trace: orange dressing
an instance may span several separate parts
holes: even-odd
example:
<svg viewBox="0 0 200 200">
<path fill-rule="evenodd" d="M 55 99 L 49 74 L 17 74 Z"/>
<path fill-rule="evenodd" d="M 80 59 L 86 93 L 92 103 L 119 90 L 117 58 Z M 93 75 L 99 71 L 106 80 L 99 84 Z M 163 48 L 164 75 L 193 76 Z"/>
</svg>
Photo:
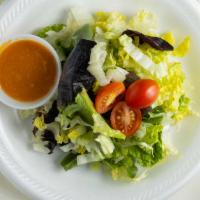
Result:
<svg viewBox="0 0 200 200">
<path fill-rule="evenodd" d="M 55 82 L 57 70 L 56 69 L 56 61 L 51 53 L 46 47 L 39 43 L 33 40 L 29 39 L 20 40 L 12 41 L 6 44 L 0 51 L 0 88 L 9 96 L 19 101 L 26 102 L 32 102 L 40 99 L 48 94 Z"/>
</svg>

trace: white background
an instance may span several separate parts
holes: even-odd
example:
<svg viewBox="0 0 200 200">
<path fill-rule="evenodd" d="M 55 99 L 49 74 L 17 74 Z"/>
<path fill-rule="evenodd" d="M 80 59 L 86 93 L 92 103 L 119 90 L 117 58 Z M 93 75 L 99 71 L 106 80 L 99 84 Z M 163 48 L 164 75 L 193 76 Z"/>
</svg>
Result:
<svg viewBox="0 0 200 200">
<path fill-rule="evenodd" d="M 194 176 L 186 185 L 175 194 L 167 200 L 186 200 L 190 199 L 195 200 L 199 200 L 200 191 L 199 187 L 200 183 L 200 172 Z M 3 200 L 29 200 L 29 198 L 28 198 L 20 192 L 15 189 L 12 185 L 12 184 L 7 181 L 1 174 L 0 176 L 0 199 Z M 8 6 L 9 6 L 9 3 L 14 0 L 0 0 L 0 5 L 3 1 L 5 4 L 1 5 L 0 8 L 0 15 L 1 17 L 3 7 Z"/>
</svg>

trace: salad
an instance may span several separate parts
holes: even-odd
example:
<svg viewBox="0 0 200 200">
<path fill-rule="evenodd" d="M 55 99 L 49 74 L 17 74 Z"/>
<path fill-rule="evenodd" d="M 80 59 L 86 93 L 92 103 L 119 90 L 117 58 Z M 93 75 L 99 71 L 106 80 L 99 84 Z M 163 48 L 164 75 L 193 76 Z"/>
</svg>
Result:
<svg viewBox="0 0 200 200">
<path fill-rule="evenodd" d="M 66 171 L 75 167 L 87 164 L 100 168 L 110 173 L 114 180 L 123 179 L 139 180 L 145 176 L 148 169 L 165 159 L 173 150 L 165 143 L 164 134 L 168 127 L 174 125 L 184 118 L 192 113 L 190 106 L 190 100 L 184 88 L 185 75 L 182 67 L 181 58 L 186 55 L 190 47 L 190 37 L 186 36 L 180 44 L 176 43 L 173 32 L 159 33 L 157 18 L 152 12 L 141 10 L 131 17 L 127 17 L 118 12 L 97 12 L 92 15 L 82 8 L 73 8 L 69 10 L 66 23 L 50 25 L 39 30 L 34 34 L 46 40 L 56 49 L 63 67 L 57 94 L 46 105 L 34 110 L 19 111 L 20 116 L 24 118 L 32 116 L 33 134 L 33 146 L 34 150 L 51 155 L 57 148 L 64 153 L 60 164 Z"/>
</svg>

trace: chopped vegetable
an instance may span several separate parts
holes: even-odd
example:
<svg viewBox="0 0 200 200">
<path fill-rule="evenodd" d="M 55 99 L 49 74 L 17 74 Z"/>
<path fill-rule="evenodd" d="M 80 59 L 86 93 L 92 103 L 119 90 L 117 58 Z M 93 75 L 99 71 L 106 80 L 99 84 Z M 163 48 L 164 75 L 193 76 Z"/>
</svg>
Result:
<svg viewBox="0 0 200 200">
<path fill-rule="evenodd" d="M 93 114 L 94 124 L 94 125 L 93 129 L 94 133 L 100 133 L 104 135 L 112 138 L 125 139 L 125 135 L 120 132 L 119 130 L 115 130 L 110 127 L 103 118 L 102 116 L 97 113 L 98 114 Z"/>
<path fill-rule="evenodd" d="M 131 38 L 126 35 L 122 35 L 119 39 L 120 43 L 123 47 L 125 52 L 137 63 L 145 70 L 146 70 L 151 73 L 150 74 L 154 75 L 159 78 L 161 78 L 167 75 L 167 68 L 165 64 L 163 63 L 156 64 L 136 46 L 133 43 Z"/>
<path fill-rule="evenodd" d="M 141 33 L 137 31 L 129 30 L 127 30 L 122 33 L 123 34 L 125 34 L 132 38 L 134 41 L 135 39 L 135 37 L 139 37 L 139 43 L 141 44 L 146 43 L 150 45 L 152 47 L 158 50 L 163 51 L 172 51 L 174 50 L 173 46 L 163 39 L 158 37 L 148 36 Z"/>
<path fill-rule="evenodd" d="M 100 89 L 97 93 L 95 101 L 95 107 L 97 112 L 101 114 L 105 113 L 111 109 L 113 109 L 112 108 L 116 102 L 117 101 L 117 97 L 125 92 L 125 87 L 123 83 L 121 82 L 113 82 L 101 88 Z"/>
<path fill-rule="evenodd" d="M 131 84 L 128 88 L 126 92 L 125 97 L 126 102 L 130 107 L 138 109 L 145 108 L 150 106 L 155 102 L 158 97 L 159 93 L 159 86 L 156 81 L 149 79 L 140 79 Z"/>
<path fill-rule="evenodd" d="M 180 45 L 179 43 L 179 45 L 175 50 L 173 53 L 174 56 L 179 57 L 184 57 L 188 52 L 190 48 L 191 40 L 190 42 L 190 38 L 188 35 L 183 41 Z"/>
<path fill-rule="evenodd" d="M 61 164 L 65 170 L 68 170 L 76 166 L 77 164 L 77 158 L 76 160 L 77 156 L 77 155 L 73 153 L 69 153 L 62 161 Z"/>
<path fill-rule="evenodd" d="M 140 110 L 136 109 L 132 109 L 129 107 L 128 107 L 126 103 L 121 101 L 116 105 L 112 111 L 111 116 L 111 123 L 113 128 L 117 130 L 119 130 L 127 136 L 131 136 L 139 129 L 141 122 L 141 114 Z"/>
<path fill-rule="evenodd" d="M 108 69 L 106 73 L 106 77 L 109 82 L 111 81 L 115 82 L 119 81 L 122 82 L 126 79 L 126 75 L 129 73 L 124 69 L 119 67 L 114 68 L 116 69 Z"/>
<path fill-rule="evenodd" d="M 106 50 L 106 44 L 102 42 L 98 43 L 97 44 L 93 49 L 92 48 L 90 59 L 89 65 L 87 69 L 90 73 L 94 76 L 101 86 L 103 86 L 109 83 L 109 81 L 107 80 L 105 72 L 103 70 L 103 65 L 105 61 L 107 53 Z"/>
<path fill-rule="evenodd" d="M 80 40 L 76 47 L 75 48 L 71 53 L 64 65 L 63 71 L 61 77 L 58 88 L 58 105 L 61 106 L 68 104 L 73 102 L 74 98 L 73 83 L 75 82 L 74 77 L 75 79 L 77 73 L 81 74 L 86 73 L 88 77 L 88 79 L 90 78 L 94 79 L 86 72 L 86 70 L 89 60 L 90 53 L 92 48 L 95 44 L 95 42 L 93 41 L 84 40 Z M 84 82 L 81 83 L 84 85 Z"/>
<path fill-rule="evenodd" d="M 129 28 L 133 30 L 135 30 L 141 32 L 145 34 L 152 35 L 157 35 L 158 27 L 158 23 L 157 16 L 153 13 L 149 11 L 145 10 L 139 10 L 129 21 Z"/>
<path fill-rule="evenodd" d="M 48 36 L 48 32 L 51 31 L 58 32 L 62 30 L 64 27 L 65 29 L 65 25 L 63 24 L 53 24 L 55 25 L 48 26 L 43 28 L 36 33 L 36 35 L 42 38 L 44 38 Z"/>
<path fill-rule="evenodd" d="M 51 108 L 50 109 L 47 114 L 44 115 L 44 122 L 47 124 L 53 122 L 58 115 L 59 113 L 59 111 L 57 107 L 57 101 L 54 101 Z"/>
</svg>

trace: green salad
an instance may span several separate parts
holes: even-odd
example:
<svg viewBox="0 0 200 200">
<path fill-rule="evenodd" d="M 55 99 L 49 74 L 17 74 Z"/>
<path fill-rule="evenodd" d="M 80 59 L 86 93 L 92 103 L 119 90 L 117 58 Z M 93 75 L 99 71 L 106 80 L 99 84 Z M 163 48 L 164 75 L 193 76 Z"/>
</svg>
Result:
<svg viewBox="0 0 200 200">
<path fill-rule="evenodd" d="M 184 57 L 188 53 L 190 46 L 190 37 L 186 36 L 178 45 L 172 32 L 160 33 L 156 16 L 152 13 L 144 10 L 137 12 L 134 16 L 128 17 L 118 12 L 97 12 L 92 15 L 82 8 L 73 8 L 68 11 L 66 23 L 49 25 L 33 33 L 46 40 L 56 49 L 63 67 L 57 94 L 45 105 L 35 110 L 18 111 L 22 118 L 33 116 L 33 146 L 34 150 L 48 154 L 52 154 L 56 149 L 63 152 L 60 165 L 67 171 L 75 167 L 87 164 L 91 165 L 110 173 L 114 180 L 123 179 L 137 180 L 146 176 L 145 172 L 150 168 L 166 158 L 172 151 L 164 141 L 165 128 L 174 125 L 184 118 L 192 113 L 190 106 L 190 100 L 184 88 L 185 76 L 180 58 Z"/>
</svg>

